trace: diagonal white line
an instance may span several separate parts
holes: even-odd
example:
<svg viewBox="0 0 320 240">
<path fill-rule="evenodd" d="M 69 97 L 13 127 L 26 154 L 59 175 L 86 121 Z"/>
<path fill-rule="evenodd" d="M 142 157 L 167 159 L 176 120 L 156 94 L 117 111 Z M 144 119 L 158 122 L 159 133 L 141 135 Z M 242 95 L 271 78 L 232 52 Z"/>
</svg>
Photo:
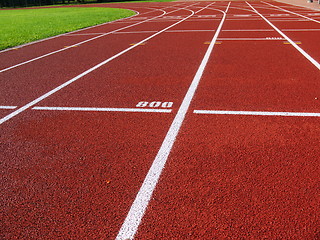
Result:
<svg viewBox="0 0 320 240">
<path fill-rule="evenodd" d="M 316 67 L 320 70 L 320 64 L 307 53 L 301 48 L 293 41 L 286 35 L 274 25 L 267 19 L 254 8 L 247 2 L 246 3 L 262 18 L 272 27 L 282 36 L 293 46 L 306 58 Z"/>
<path fill-rule="evenodd" d="M 320 113 L 316 113 L 298 112 L 273 112 L 253 111 L 230 111 L 212 110 L 194 110 L 193 112 L 197 114 L 204 114 L 223 115 L 244 115 L 263 116 L 272 116 L 299 117 L 320 117 Z"/>
<path fill-rule="evenodd" d="M 199 83 L 216 41 L 226 17 L 226 14 L 230 5 L 230 1 L 229 4 L 218 27 L 201 63 L 195 76 L 176 115 L 159 150 L 157 155 L 154 160 L 140 189 L 119 232 L 116 239 L 119 240 L 133 239 L 137 231 L 146 209 L 163 170 L 176 138 L 183 122 Z"/>
</svg>

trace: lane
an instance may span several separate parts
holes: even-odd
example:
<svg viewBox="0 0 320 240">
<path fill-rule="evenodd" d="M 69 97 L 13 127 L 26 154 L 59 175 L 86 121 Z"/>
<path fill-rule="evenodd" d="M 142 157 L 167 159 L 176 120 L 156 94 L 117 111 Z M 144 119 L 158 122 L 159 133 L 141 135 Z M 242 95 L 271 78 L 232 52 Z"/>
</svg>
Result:
<svg viewBox="0 0 320 240">
<path fill-rule="evenodd" d="M 185 96 L 161 146 L 148 172 L 138 193 L 118 234 L 116 239 L 133 239 L 136 234 L 143 217 L 151 199 L 154 190 L 159 180 L 161 174 L 164 168 L 179 131 L 181 127 L 191 102 L 196 91 L 204 70 L 206 66 L 224 22 L 230 5 L 230 1 L 224 11 L 219 10 L 224 14 L 221 21 L 203 58 L 199 67 Z"/>
<path fill-rule="evenodd" d="M 287 239 L 313 239 L 318 237 L 320 232 L 319 225 L 320 213 L 319 182 L 319 117 L 246 116 L 242 115 L 195 114 L 193 110 L 204 110 L 286 112 L 313 112 L 320 113 L 320 107 L 317 97 L 319 93 L 319 70 L 290 45 L 285 45 L 280 41 L 222 41 L 214 50 L 187 115 L 168 160 L 166 167 L 154 193 L 135 239 L 152 239 L 156 238 L 177 239 L 273 239 L 281 237 Z M 262 19 L 251 26 L 255 29 L 266 29 L 265 23 Z M 232 24 L 228 18 L 222 30 L 232 29 Z M 241 32 L 241 36 L 255 37 L 256 32 Z M 242 28 L 247 29 L 247 20 L 243 19 Z M 241 27 L 241 23 L 235 23 L 235 28 Z M 233 2 L 228 15 L 232 13 Z M 222 31 L 220 37 L 229 31 Z"/>
<path fill-rule="evenodd" d="M 69 239 L 79 238 L 84 239 L 96 238 L 103 239 L 114 239 L 132 201 L 158 149 L 172 119 L 172 115 L 167 113 L 115 113 L 59 111 L 59 112 L 35 111 L 20 119 L 2 127 L 1 132 L 1 190 L 1 235 L 4 239 L 25 238 L 34 238 L 38 239 L 47 238 L 54 239 L 58 238 Z"/>
<path fill-rule="evenodd" d="M 111 62 L 107 66 L 89 74 L 74 84 L 53 95 L 41 104 L 54 104 L 83 106 L 108 107 L 127 106 L 134 108 L 140 100 L 174 101 L 173 106 L 164 109 L 173 109 L 172 113 L 158 113 L 86 111 L 50 111 L 29 109 L 17 117 L 12 119 L 1 126 L 3 133 L 0 137 L 2 157 L 0 167 L 2 174 L 1 185 L 1 215 L 3 230 L 2 235 L 6 238 L 19 238 L 26 236 L 33 238 L 49 238 L 114 239 L 141 184 L 173 120 L 178 105 L 186 91 L 208 46 L 202 43 L 215 31 L 200 33 L 196 32 L 180 33 L 176 36 L 172 33 L 164 33 L 148 41 L 146 45 L 137 47 L 126 55 Z M 205 28 L 214 28 L 215 23 L 206 23 Z M 164 60 L 161 64 L 155 60 L 155 55 L 158 60 Z M 195 45 L 195 48 L 190 50 L 189 45 Z M 201 3 L 203 8 L 209 3 Z M 164 75 L 156 77 L 162 71 Z M 180 88 L 174 90 L 178 83 Z M 171 74 L 162 70 L 170 70 Z M 204 23 L 199 22 L 199 28 Z M 144 98 L 140 99 L 142 92 Z"/>
</svg>

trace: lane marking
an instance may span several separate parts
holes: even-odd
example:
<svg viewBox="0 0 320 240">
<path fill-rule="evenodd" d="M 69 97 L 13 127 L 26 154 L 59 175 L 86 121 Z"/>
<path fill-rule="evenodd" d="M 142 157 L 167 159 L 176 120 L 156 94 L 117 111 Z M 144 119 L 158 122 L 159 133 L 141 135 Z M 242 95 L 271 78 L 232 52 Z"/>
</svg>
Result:
<svg viewBox="0 0 320 240">
<path fill-rule="evenodd" d="M 79 46 L 64 46 L 64 48 L 74 48 Z"/>
<path fill-rule="evenodd" d="M 264 3 L 263 1 L 261 2 L 265 4 L 281 10 L 287 12 L 301 17 L 307 19 L 311 21 L 313 21 L 317 23 L 320 23 L 320 21 L 313 19 L 297 13 L 287 10 L 277 6 L 273 5 L 269 3 L 265 2 Z"/>
<path fill-rule="evenodd" d="M 299 45 L 302 44 L 300 41 L 294 41 L 294 43 Z M 288 45 L 292 43 L 286 41 L 282 43 L 284 44 L 288 44 Z"/>
<path fill-rule="evenodd" d="M 253 15 L 250 14 L 237 14 L 232 16 L 236 17 L 249 17 Z"/>
<path fill-rule="evenodd" d="M 204 41 L 204 44 L 209 45 L 212 43 L 210 41 L 206 41 L 205 43 Z M 216 41 L 215 44 L 217 45 L 218 44 L 222 44 L 222 42 L 220 42 Z M 222 40 L 224 39 L 220 39 L 218 40 Z"/>
<path fill-rule="evenodd" d="M 15 109 L 18 107 L 16 106 L 0 106 L 0 109 Z"/>
<path fill-rule="evenodd" d="M 122 51 L 115 55 L 96 65 L 82 73 L 62 84 L 48 92 L 39 97 L 23 106 L 10 114 L 0 119 L 0 125 L 14 117 L 19 114 L 32 107 L 38 103 L 43 100 L 62 89 L 81 78 L 86 75 L 90 73 L 104 65 L 120 56 L 133 49 L 137 47 L 137 45 L 134 45 Z M 152 35 L 146 38 L 138 43 L 139 44 L 143 43 L 153 38 L 158 35 L 175 26 L 189 18 L 195 14 L 192 10 L 188 10 L 192 13 L 189 16 L 171 25 Z M 195 4 L 188 5 L 191 6 L 196 4 L 198 3 L 193 3 Z"/>
<path fill-rule="evenodd" d="M 182 9 L 177 9 L 167 13 L 164 10 L 158 9 L 164 12 L 160 15 L 143 21 L 124 27 L 115 30 L 89 39 L 83 41 L 72 45 L 68 47 L 65 47 L 60 49 L 43 55 L 26 61 L 20 63 L 0 70 L 0 73 L 4 72 L 23 65 L 30 63 L 35 61 L 52 55 L 66 50 L 71 48 L 75 46 L 78 46 L 83 44 L 100 38 L 114 33 L 131 27 L 141 24 L 145 22 L 150 21 L 157 18 L 162 17 L 163 15 L 178 11 L 185 8 L 180 8 Z"/>
<path fill-rule="evenodd" d="M 219 38 L 216 40 L 222 41 L 264 41 L 269 40 L 267 41 L 273 40 L 273 41 L 277 40 L 275 41 L 281 40 L 285 40 L 284 38 L 280 37 L 266 37 L 264 38 Z M 204 44 L 211 44 L 209 43 L 211 42 L 208 41 L 204 42 Z M 220 44 L 223 42 L 219 42 L 217 41 L 216 44 Z M 299 44 L 302 42 L 297 42 L 295 43 Z"/>
<path fill-rule="evenodd" d="M 282 31 L 320 31 L 320 29 L 282 29 Z"/>
<path fill-rule="evenodd" d="M 218 16 L 216 15 L 198 15 L 200 16 L 195 16 L 195 18 L 214 18 Z"/>
<path fill-rule="evenodd" d="M 140 34 L 149 33 L 154 33 L 158 31 L 132 31 L 130 32 L 117 32 L 113 34 L 136 34 L 136 33 Z"/>
<path fill-rule="evenodd" d="M 247 32 L 245 31 L 251 32 L 255 32 L 260 31 L 265 32 L 263 31 L 272 32 L 275 30 L 269 29 L 245 29 L 241 30 L 239 29 L 235 29 L 233 30 L 222 30 L 224 33 L 224 31 L 229 32 Z"/>
<path fill-rule="evenodd" d="M 291 16 L 288 14 L 271 14 L 268 16 Z"/>
<path fill-rule="evenodd" d="M 104 112 L 146 112 L 165 113 L 171 113 L 172 109 L 157 109 L 137 108 L 104 108 L 84 107 L 43 107 L 37 106 L 39 107 L 33 107 L 32 110 L 37 110 L 56 111 L 85 111 Z"/>
<path fill-rule="evenodd" d="M 262 18 L 273 28 L 282 36 L 289 42 L 290 42 L 292 46 L 293 46 L 306 58 L 319 70 L 320 70 L 320 64 L 307 53 L 301 48 L 293 41 L 286 35 L 281 31 L 267 19 L 254 8 L 247 2 L 246 3 Z"/>
<path fill-rule="evenodd" d="M 133 239 L 141 222 L 143 216 L 162 172 L 177 136 L 195 93 L 214 46 L 226 17 L 226 14 L 230 5 L 230 1 L 225 12 L 221 11 L 224 15 L 216 31 L 210 44 L 189 88 L 173 121 L 161 146 L 159 150 L 137 195 L 121 228 L 116 238 L 118 240 Z"/>
<path fill-rule="evenodd" d="M 296 112 L 273 112 L 253 111 L 230 111 L 212 110 L 194 110 L 193 112 L 196 114 L 203 114 L 222 115 L 244 115 L 263 116 L 287 116 L 287 117 L 291 116 L 298 117 L 320 117 L 320 113 L 316 113 Z"/>
<path fill-rule="evenodd" d="M 266 37 L 267 40 L 285 40 L 281 37 Z"/>
<path fill-rule="evenodd" d="M 191 32 L 213 32 L 216 30 L 212 29 L 214 30 L 170 30 L 165 32 L 170 33 L 181 33 L 188 32 L 186 33 Z"/>
<path fill-rule="evenodd" d="M 145 42 L 143 43 L 138 44 L 140 43 L 132 43 L 128 45 L 135 46 L 142 46 L 146 44 Z"/>
</svg>

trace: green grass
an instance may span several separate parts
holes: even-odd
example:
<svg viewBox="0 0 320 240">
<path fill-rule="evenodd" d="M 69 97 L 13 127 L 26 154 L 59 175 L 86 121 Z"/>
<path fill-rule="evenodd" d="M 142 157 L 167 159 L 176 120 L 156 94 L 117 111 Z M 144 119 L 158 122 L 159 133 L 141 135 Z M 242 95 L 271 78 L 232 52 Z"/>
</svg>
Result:
<svg viewBox="0 0 320 240">
<path fill-rule="evenodd" d="M 103 8 L 83 8 L 72 7 L 68 8 L 35 9 L 11 10 L 4 10 L 0 11 L 0 50 L 37 40 L 64 33 L 110 21 L 134 15 L 133 11 L 121 9 Z"/>
</svg>

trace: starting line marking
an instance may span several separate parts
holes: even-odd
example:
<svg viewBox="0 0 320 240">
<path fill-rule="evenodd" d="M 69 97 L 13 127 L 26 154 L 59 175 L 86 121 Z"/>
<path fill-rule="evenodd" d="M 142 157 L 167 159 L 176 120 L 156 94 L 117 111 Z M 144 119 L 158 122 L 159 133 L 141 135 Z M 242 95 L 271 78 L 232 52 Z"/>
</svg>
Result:
<svg viewBox="0 0 320 240">
<path fill-rule="evenodd" d="M 18 107 L 16 106 L 0 106 L 0 109 L 15 109 Z"/>
<path fill-rule="evenodd" d="M 194 110 L 193 113 L 199 114 L 203 114 L 222 115 L 245 115 L 264 116 L 283 116 L 288 117 L 292 116 L 299 117 L 320 117 L 320 113 L 316 113 L 296 112 L 272 112 L 252 111 L 229 111 L 211 110 Z"/>
<path fill-rule="evenodd" d="M 31 108 L 34 110 L 38 110 L 57 111 L 87 111 L 106 112 L 147 112 L 166 113 L 171 113 L 172 109 L 155 109 L 135 108 L 102 108 L 84 107 L 35 107 Z"/>
</svg>

